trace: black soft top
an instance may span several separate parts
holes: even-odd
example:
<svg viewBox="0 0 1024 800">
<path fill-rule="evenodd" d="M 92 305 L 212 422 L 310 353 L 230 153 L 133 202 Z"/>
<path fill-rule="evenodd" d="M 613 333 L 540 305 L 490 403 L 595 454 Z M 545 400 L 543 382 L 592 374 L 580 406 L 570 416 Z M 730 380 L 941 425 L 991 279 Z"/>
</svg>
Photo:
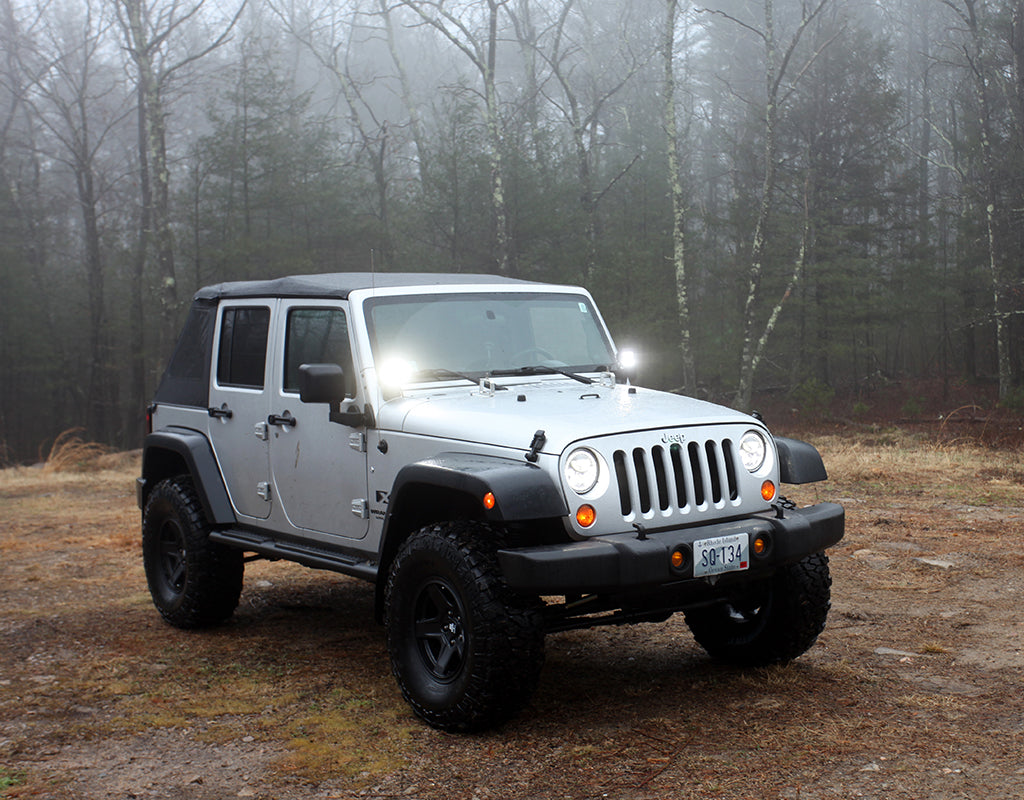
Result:
<svg viewBox="0 0 1024 800">
<path fill-rule="evenodd" d="M 360 289 L 457 285 L 507 285 L 538 286 L 533 282 L 483 274 L 423 273 L 327 273 L 284 277 L 274 279 L 227 282 L 204 287 L 194 295 L 192 306 L 176 347 L 154 397 L 155 402 L 197 407 L 207 407 L 217 304 L 221 299 L 278 297 L 287 298 L 320 298 L 347 299 L 352 291 Z"/>
<path fill-rule="evenodd" d="M 194 299 L 200 301 L 216 301 L 222 298 L 277 297 L 291 298 L 320 297 L 347 299 L 350 292 L 361 289 L 470 284 L 514 284 L 529 285 L 533 282 L 485 274 L 421 273 L 370 273 L 346 272 L 291 276 L 265 280 L 256 280 L 220 283 L 202 288 L 195 294 Z"/>
</svg>

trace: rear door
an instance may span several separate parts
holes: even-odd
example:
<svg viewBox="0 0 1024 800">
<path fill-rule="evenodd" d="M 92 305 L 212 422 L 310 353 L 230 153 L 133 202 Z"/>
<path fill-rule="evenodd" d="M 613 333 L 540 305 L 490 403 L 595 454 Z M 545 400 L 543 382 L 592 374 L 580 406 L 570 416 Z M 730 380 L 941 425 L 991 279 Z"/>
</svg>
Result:
<svg viewBox="0 0 1024 800">
<path fill-rule="evenodd" d="M 222 472 L 231 502 L 239 516 L 262 520 L 270 516 L 273 500 L 270 480 L 267 381 L 267 356 L 275 311 L 276 300 L 226 300 L 218 310 L 211 378 L 209 436 Z"/>
</svg>

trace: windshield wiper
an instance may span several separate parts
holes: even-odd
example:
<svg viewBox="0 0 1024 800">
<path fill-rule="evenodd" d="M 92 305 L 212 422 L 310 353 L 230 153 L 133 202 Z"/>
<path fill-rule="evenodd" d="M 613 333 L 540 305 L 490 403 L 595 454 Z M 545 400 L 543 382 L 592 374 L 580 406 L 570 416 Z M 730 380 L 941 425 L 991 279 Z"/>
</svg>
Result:
<svg viewBox="0 0 1024 800">
<path fill-rule="evenodd" d="M 460 372 L 451 370 L 444 368 L 429 369 L 421 370 L 416 373 L 417 377 L 421 377 L 429 379 L 461 379 L 475 384 L 479 384 L 480 380 Z M 508 388 L 503 386 L 497 386 L 496 389 L 504 390 Z"/>
<path fill-rule="evenodd" d="M 554 374 L 562 375 L 584 384 L 589 385 L 594 383 L 593 379 L 560 368 L 547 365 L 531 365 L 513 369 L 501 370 L 496 370 L 491 373 L 496 376 L 509 375 Z"/>
</svg>

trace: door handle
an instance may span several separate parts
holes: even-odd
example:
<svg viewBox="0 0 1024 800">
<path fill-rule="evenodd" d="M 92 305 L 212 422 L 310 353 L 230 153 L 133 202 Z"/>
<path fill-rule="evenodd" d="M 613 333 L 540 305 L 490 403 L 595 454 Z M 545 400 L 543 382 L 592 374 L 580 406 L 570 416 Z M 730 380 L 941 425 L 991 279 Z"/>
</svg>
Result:
<svg viewBox="0 0 1024 800">
<path fill-rule="evenodd" d="M 226 402 L 220 407 L 211 407 L 207 409 L 209 416 L 213 418 L 220 418 L 231 419 L 233 416 L 233 412 L 228 408 Z"/>
<path fill-rule="evenodd" d="M 286 410 L 283 415 L 272 414 L 268 416 L 267 422 L 271 425 L 278 425 L 291 427 L 295 427 L 297 423 L 297 419 Z"/>
</svg>

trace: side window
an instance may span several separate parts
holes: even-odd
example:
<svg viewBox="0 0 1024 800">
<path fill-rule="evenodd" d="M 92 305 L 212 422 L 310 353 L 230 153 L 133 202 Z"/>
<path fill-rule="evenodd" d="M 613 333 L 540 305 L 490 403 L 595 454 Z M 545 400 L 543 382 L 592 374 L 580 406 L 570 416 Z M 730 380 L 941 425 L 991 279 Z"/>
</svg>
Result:
<svg viewBox="0 0 1024 800">
<path fill-rule="evenodd" d="M 171 359 L 154 396 L 155 402 L 197 407 L 208 406 L 208 396 L 213 335 L 216 317 L 216 306 L 198 301 L 193 304 Z"/>
<path fill-rule="evenodd" d="M 260 389 L 264 387 L 264 380 L 270 315 L 270 309 L 266 307 L 247 307 L 231 307 L 224 309 L 220 336 L 217 378 L 218 384 Z"/>
<path fill-rule="evenodd" d="M 351 398 L 355 393 L 355 384 L 345 311 L 335 308 L 295 308 L 288 313 L 285 347 L 283 391 L 299 393 L 299 367 L 304 364 L 323 363 L 335 363 L 343 368 L 346 380 L 346 393 Z"/>
</svg>

